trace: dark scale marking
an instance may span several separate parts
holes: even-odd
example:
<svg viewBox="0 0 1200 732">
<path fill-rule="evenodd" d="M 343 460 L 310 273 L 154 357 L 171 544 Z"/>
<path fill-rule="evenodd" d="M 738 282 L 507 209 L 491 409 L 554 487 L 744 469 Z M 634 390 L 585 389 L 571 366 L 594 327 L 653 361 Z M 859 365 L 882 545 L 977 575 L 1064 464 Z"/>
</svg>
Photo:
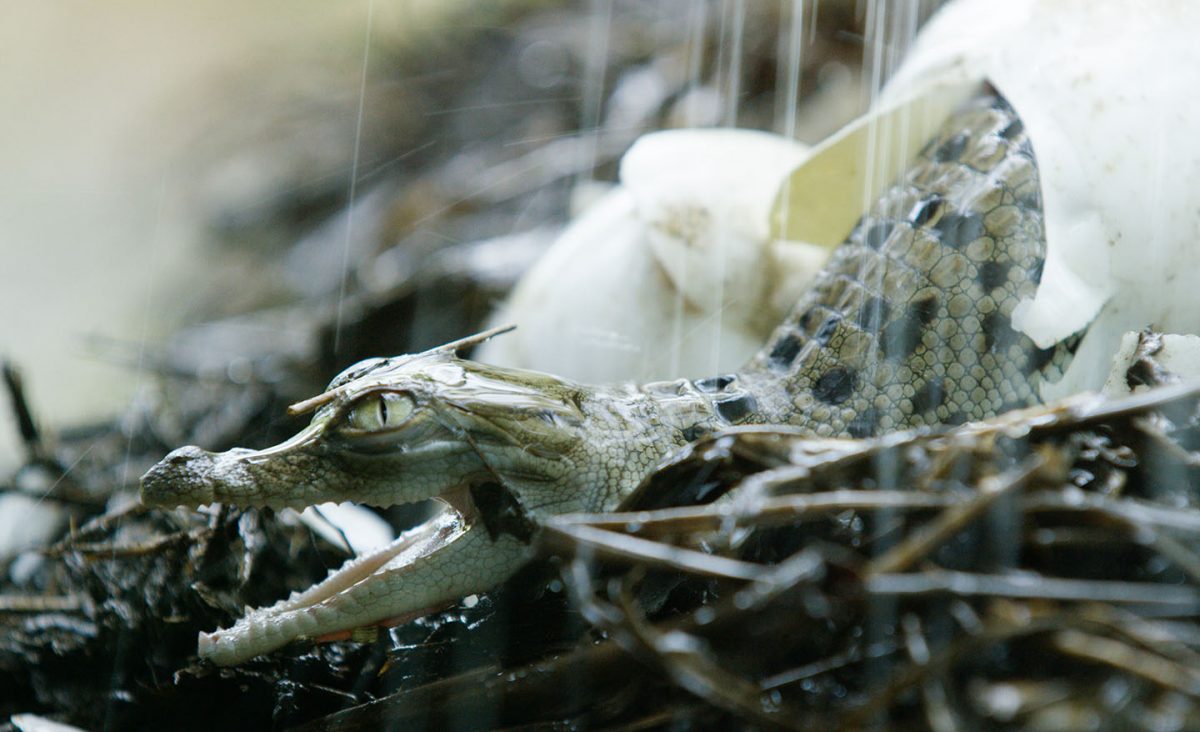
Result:
<svg viewBox="0 0 1200 732">
<path fill-rule="evenodd" d="M 863 244 L 868 247 L 876 250 L 880 249 L 887 240 L 894 229 L 894 223 L 890 222 L 882 222 L 875 224 L 869 228 L 863 239 Z"/>
<path fill-rule="evenodd" d="M 696 388 L 703 393 L 716 393 L 722 391 L 736 379 L 735 375 L 721 375 L 697 380 L 693 382 Z"/>
<path fill-rule="evenodd" d="M 1019 119 L 1015 119 L 998 132 L 999 136 L 1007 140 L 1011 140 L 1021 134 L 1024 130 L 1023 122 Z"/>
<path fill-rule="evenodd" d="M 826 308 L 822 307 L 817 307 L 808 311 L 800 318 L 799 323 L 800 327 L 806 332 L 811 332 L 820 321 Z M 837 315 L 836 311 L 834 314 Z"/>
<path fill-rule="evenodd" d="M 701 425 L 693 425 L 681 430 L 680 434 L 685 442 L 693 442 L 699 439 L 709 432 Z"/>
<path fill-rule="evenodd" d="M 943 421 L 944 424 L 951 425 L 956 425 L 965 423 L 970 420 L 967 415 L 961 411 L 954 411 L 947 415 L 947 416 Z"/>
<path fill-rule="evenodd" d="M 919 389 L 918 389 L 912 398 L 915 412 L 927 412 L 940 406 L 944 403 L 946 394 L 944 382 L 937 378 L 931 378 Z"/>
<path fill-rule="evenodd" d="M 999 311 L 994 311 L 982 317 L 981 322 L 986 347 L 989 352 L 1003 354 L 1008 348 L 1012 344 L 1023 336 L 1012 328 L 1010 318 Z"/>
<path fill-rule="evenodd" d="M 1007 282 L 1010 270 L 1012 265 L 1008 263 L 993 261 L 986 261 L 978 266 L 978 280 L 985 292 L 989 292 L 1002 285 Z"/>
<path fill-rule="evenodd" d="M 909 306 L 909 317 L 924 325 L 929 325 L 936 318 L 939 306 L 938 298 L 934 295 L 929 295 L 921 299 L 912 301 Z"/>
<path fill-rule="evenodd" d="M 799 353 L 803 344 L 801 339 L 793 333 L 788 333 L 775 343 L 768 357 L 773 367 L 780 369 L 786 369 L 790 367 Z"/>
<path fill-rule="evenodd" d="M 852 437 L 859 438 L 863 438 L 873 436 L 879 428 L 879 411 L 873 406 L 867 408 L 853 418 L 847 426 L 847 431 Z"/>
<path fill-rule="evenodd" d="M 755 412 L 757 408 L 757 403 L 754 397 L 747 392 L 733 397 L 715 402 L 716 411 L 721 418 L 730 423 L 735 423 Z"/>
<path fill-rule="evenodd" d="M 962 154 L 967 144 L 970 140 L 970 136 L 968 132 L 964 131 L 956 134 L 944 142 L 934 151 L 933 156 L 934 161 L 939 163 L 956 162 Z"/>
<path fill-rule="evenodd" d="M 1035 284 L 1040 283 L 1043 274 L 1045 263 L 1044 259 L 1040 259 L 1033 267 L 1030 271 L 1030 281 Z"/>
<path fill-rule="evenodd" d="M 946 213 L 932 228 L 940 233 L 942 244 L 957 249 L 961 249 L 981 236 L 984 231 L 984 225 L 980 216 L 968 214 Z"/>
<path fill-rule="evenodd" d="M 857 323 L 867 333 L 877 333 L 887 319 L 889 312 L 889 307 L 886 301 L 879 297 L 873 296 L 866 299 L 859 312 Z"/>
<path fill-rule="evenodd" d="M 889 323 L 881 333 L 881 340 L 884 357 L 893 361 L 903 360 L 911 356 L 921 342 L 923 332 L 936 318 L 939 306 L 938 297 L 930 295 L 910 303 L 905 314 Z"/>
<path fill-rule="evenodd" d="M 852 371 L 844 367 L 833 367 L 820 376 L 813 387 L 813 393 L 816 398 L 829 405 L 837 405 L 847 400 L 851 395 L 856 385 L 857 379 Z"/>
<path fill-rule="evenodd" d="M 925 226 L 928 222 L 939 214 L 944 204 L 944 199 L 939 195 L 935 195 L 928 198 L 923 199 L 917 202 L 909 213 L 909 220 L 913 227 L 920 227 Z"/>
<path fill-rule="evenodd" d="M 888 324 L 881 333 L 881 346 L 884 358 L 893 361 L 900 361 L 911 356 L 920 342 L 924 327 L 920 322 L 910 317 L 901 317 Z"/>
<path fill-rule="evenodd" d="M 820 327 L 814 335 L 814 341 L 823 346 L 827 345 L 837 329 L 838 323 L 842 320 L 841 316 L 836 314 L 829 317 Z"/>
<path fill-rule="evenodd" d="M 1028 373 L 1039 371 L 1052 361 L 1057 351 L 1056 345 L 1044 349 L 1035 347 L 1030 348 L 1029 352 L 1027 356 L 1025 371 Z"/>
</svg>

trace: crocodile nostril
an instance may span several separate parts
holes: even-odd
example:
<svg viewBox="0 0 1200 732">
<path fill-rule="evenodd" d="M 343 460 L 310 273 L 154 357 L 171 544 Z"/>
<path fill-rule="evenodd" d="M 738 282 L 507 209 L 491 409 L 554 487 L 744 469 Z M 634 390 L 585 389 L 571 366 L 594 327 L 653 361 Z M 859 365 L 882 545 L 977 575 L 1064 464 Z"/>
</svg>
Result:
<svg viewBox="0 0 1200 732">
<path fill-rule="evenodd" d="M 212 466 L 212 455 L 195 446 L 186 446 L 172 451 L 143 475 L 140 482 L 142 502 L 150 505 L 173 506 L 183 504 L 198 504 L 211 502 L 212 488 L 210 478 Z"/>
</svg>

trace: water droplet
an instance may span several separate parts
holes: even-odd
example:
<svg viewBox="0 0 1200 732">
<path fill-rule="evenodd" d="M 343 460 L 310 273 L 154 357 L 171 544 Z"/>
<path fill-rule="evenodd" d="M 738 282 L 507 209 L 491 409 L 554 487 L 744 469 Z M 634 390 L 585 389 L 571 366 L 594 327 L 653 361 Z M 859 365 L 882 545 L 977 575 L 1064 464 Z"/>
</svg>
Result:
<svg viewBox="0 0 1200 732">
<path fill-rule="evenodd" d="M 780 709 L 782 702 L 782 694 L 777 690 L 772 690 L 760 696 L 760 703 L 764 712 L 769 713 L 777 713 Z"/>
</svg>

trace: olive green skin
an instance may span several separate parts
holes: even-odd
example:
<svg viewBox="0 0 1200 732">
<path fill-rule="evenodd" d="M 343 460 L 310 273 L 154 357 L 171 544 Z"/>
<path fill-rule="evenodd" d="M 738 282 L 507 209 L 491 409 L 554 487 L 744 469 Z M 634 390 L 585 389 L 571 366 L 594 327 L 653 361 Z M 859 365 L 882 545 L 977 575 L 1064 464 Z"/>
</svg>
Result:
<svg viewBox="0 0 1200 732">
<path fill-rule="evenodd" d="M 316 412 L 309 427 L 289 441 L 268 450 L 209 453 L 192 446 L 178 449 L 142 477 L 143 501 L 159 505 L 229 502 L 245 506 L 300 507 L 328 500 L 387 505 L 437 498 L 454 508 L 426 526 L 425 533 L 351 562 L 320 585 L 269 608 L 252 611 L 232 628 L 201 636 L 201 655 L 217 663 L 232 664 L 295 640 L 379 622 L 490 588 L 511 574 L 530 556 L 529 536 L 497 532 L 475 508 L 478 491 L 503 492 L 534 524 L 554 513 L 612 510 L 665 456 L 690 441 L 737 424 L 787 424 L 821 436 L 862 437 L 920 425 L 961 423 L 1036 402 L 1040 380 L 1057 377 L 1070 359 L 1076 339 L 1042 350 L 1011 326 L 1012 311 L 1037 288 L 1045 257 L 1041 202 L 1033 150 L 1019 119 L 1001 97 L 985 93 L 951 116 L 915 162 L 862 219 L 771 339 L 738 373 L 696 380 L 590 386 L 531 371 L 501 368 L 457 358 L 462 342 L 423 353 L 362 362 L 336 378 L 325 393 L 299 406 Z"/>
</svg>

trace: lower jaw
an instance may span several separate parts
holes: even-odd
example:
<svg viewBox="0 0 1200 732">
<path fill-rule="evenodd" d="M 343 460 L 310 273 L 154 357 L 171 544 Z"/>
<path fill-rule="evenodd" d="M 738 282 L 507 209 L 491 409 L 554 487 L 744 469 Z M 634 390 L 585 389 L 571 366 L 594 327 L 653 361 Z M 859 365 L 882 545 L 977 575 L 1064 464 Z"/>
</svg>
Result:
<svg viewBox="0 0 1200 732">
<path fill-rule="evenodd" d="M 269 607 L 251 609 L 231 627 L 200 635 L 201 656 L 219 665 L 230 665 L 275 649 L 302 638 L 326 641 L 351 639 L 359 628 L 388 627 L 420 617 L 439 608 L 435 605 L 381 618 L 358 618 L 348 627 L 337 620 L 338 603 L 354 593 L 355 588 L 370 583 L 376 575 L 412 565 L 454 541 L 473 525 L 477 517 L 467 489 L 459 488 L 437 498 L 445 507 L 426 521 L 401 534 L 395 541 L 366 554 L 348 560 L 324 580 Z"/>
</svg>

